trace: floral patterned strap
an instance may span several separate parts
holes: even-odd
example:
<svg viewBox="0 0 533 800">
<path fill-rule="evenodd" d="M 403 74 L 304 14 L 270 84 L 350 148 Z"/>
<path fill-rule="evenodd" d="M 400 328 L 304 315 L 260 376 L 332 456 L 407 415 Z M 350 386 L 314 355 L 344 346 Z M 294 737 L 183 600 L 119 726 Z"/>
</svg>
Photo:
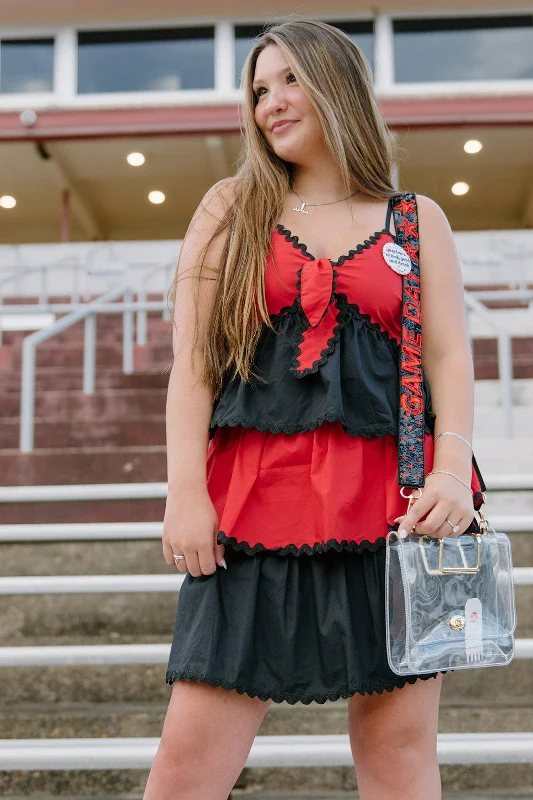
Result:
<svg viewBox="0 0 533 800">
<path fill-rule="evenodd" d="M 399 370 L 400 374 L 398 442 L 398 483 L 404 487 L 418 488 L 424 486 L 424 431 L 425 417 L 422 364 L 422 338 L 421 315 L 418 219 L 416 197 L 414 193 L 403 193 L 393 198 L 392 202 L 397 244 L 407 252 L 411 261 L 411 271 L 403 276 L 403 288 L 401 338 Z"/>
</svg>

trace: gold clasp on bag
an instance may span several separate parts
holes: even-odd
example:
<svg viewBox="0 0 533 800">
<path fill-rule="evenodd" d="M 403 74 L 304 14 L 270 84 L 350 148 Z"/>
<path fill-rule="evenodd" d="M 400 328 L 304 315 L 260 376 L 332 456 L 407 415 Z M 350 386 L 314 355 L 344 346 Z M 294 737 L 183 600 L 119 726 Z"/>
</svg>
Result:
<svg viewBox="0 0 533 800">
<path fill-rule="evenodd" d="M 444 543 L 443 539 L 439 539 L 439 564 L 438 568 L 430 568 L 422 539 L 420 539 L 418 543 L 421 550 L 422 559 L 427 573 L 433 575 L 456 574 L 474 574 L 480 571 L 481 563 L 481 539 L 480 534 L 467 532 L 463 535 L 469 535 L 476 539 L 478 547 L 477 550 L 477 562 L 475 566 L 469 566 L 463 549 L 460 543 L 457 542 L 463 565 L 455 567 L 446 567 L 443 565 L 444 553 Z"/>
<path fill-rule="evenodd" d="M 414 502 L 422 496 L 422 488 L 418 487 L 412 490 L 410 494 L 404 494 L 404 490 L 408 488 L 402 485 L 399 492 L 404 499 L 408 499 L 408 504 L 406 514 L 408 514 Z M 415 494 L 416 491 L 419 494 Z"/>
<path fill-rule="evenodd" d="M 449 621 L 449 627 L 453 630 L 463 630 L 466 626 L 466 621 L 464 616 L 458 614 L 452 616 Z"/>
</svg>

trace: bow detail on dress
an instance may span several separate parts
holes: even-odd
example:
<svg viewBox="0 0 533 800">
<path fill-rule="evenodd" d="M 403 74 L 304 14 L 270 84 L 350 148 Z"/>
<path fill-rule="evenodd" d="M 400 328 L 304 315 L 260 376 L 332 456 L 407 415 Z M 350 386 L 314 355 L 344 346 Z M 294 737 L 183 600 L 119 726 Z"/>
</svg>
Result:
<svg viewBox="0 0 533 800">
<path fill-rule="evenodd" d="M 302 331 L 292 371 L 296 376 L 301 377 L 318 369 L 319 364 L 325 362 L 329 354 L 333 351 L 336 339 L 338 317 L 340 316 L 334 296 L 336 272 L 328 258 L 320 258 L 306 261 L 299 270 L 300 305 L 309 326 Z"/>
<path fill-rule="evenodd" d="M 334 275 L 331 262 L 326 257 L 306 262 L 301 268 L 300 281 L 300 296 L 301 306 L 311 326 L 316 327 L 320 322 L 332 299 Z"/>
</svg>

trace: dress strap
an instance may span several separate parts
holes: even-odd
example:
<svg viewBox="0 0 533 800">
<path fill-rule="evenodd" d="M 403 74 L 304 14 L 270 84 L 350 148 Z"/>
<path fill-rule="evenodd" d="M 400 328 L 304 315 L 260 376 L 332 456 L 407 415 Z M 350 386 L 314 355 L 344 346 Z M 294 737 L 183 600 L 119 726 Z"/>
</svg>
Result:
<svg viewBox="0 0 533 800">
<path fill-rule="evenodd" d="M 416 194 L 403 192 L 393 198 L 393 209 L 397 244 L 407 252 L 411 261 L 411 271 L 403 276 L 401 341 L 399 366 L 400 378 L 398 437 L 398 483 L 402 486 L 416 488 L 424 487 L 424 441 L 425 409 L 423 385 L 422 356 L 422 336 L 420 294 L 419 239 Z"/>
<path fill-rule="evenodd" d="M 392 215 L 393 207 L 393 203 L 394 197 L 390 197 L 388 203 L 387 208 L 386 219 L 384 229 L 394 235 L 396 234 L 390 230 L 390 224 Z"/>
</svg>

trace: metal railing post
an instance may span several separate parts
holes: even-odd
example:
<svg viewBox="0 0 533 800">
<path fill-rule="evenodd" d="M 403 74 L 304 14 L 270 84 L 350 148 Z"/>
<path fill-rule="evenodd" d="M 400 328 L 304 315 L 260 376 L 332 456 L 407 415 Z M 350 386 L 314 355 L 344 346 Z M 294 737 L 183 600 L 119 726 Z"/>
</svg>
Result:
<svg viewBox="0 0 533 800">
<path fill-rule="evenodd" d="M 502 330 L 498 335 L 498 363 L 501 391 L 502 404 L 504 415 L 504 424 L 505 434 L 509 437 L 513 437 L 513 414 L 512 379 L 513 375 L 512 360 L 512 351 L 511 338 L 508 332 Z"/>
<path fill-rule="evenodd" d="M 83 370 L 83 392 L 86 394 L 94 394 L 95 390 L 96 347 L 96 315 L 92 313 L 85 317 L 84 334 L 84 347 Z"/>
<path fill-rule="evenodd" d="M 30 452 L 33 450 L 34 438 L 34 418 L 35 396 L 35 372 L 36 346 L 33 340 L 29 336 L 23 340 L 22 355 L 21 408 L 20 423 L 20 440 L 19 444 L 21 452 Z"/>
<path fill-rule="evenodd" d="M 134 370 L 133 358 L 134 338 L 134 321 L 133 317 L 134 313 L 132 310 L 125 310 L 123 313 L 123 370 L 124 374 L 132 374 Z M 124 290 L 124 303 L 131 303 L 133 299 L 133 292 L 129 289 Z"/>
<path fill-rule="evenodd" d="M 146 345 L 147 341 L 147 313 L 146 309 L 139 309 L 137 313 L 137 333 L 136 340 L 138 345 Z M 143 288 L 138 293 L 138 302 L 143 303 L 146 301 L 147 293 Z"/>
<path fill-rule="evenodd" d="M 513 437 L 512 375 L 512 360 L 511 337 L 506 329 L 492 318 L 491 313 L 479 300 L 469 292 L 465 291 L 465 304 L 471 313 L 475 313 L 484 320 L 496 331 L 498 342 L 498 355 L 499 379 L 501 390 L 502 407 L 504 416 L 504 426 L 505 434 L 509 437 Z"/>
<path fill-rule="evenodd" d="M 165 300 L 167 297 L 168 287 L 170 287 L 171 277 L 172 264 L 167 264 L 165 268 L 165 278 L 167 290 L 164 294 Z M 166 322 L 170 322 L 171 318 L 168 307 L 168 300 L 167 304 L 163 312 L 162 319 Z"/>
<path fill-rule="evenodd" d="M 47 305 L 47 294 L 48 276 L 48 267 L 46 266 L 41 269 L 41 280 L 40 305 Z"/>
</svg>

